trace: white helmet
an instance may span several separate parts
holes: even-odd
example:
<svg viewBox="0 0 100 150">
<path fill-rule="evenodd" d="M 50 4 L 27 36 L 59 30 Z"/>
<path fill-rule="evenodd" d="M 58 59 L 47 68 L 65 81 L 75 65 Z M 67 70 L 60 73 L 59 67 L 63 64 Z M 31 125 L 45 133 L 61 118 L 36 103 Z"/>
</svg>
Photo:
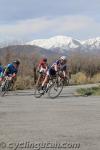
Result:
<svg viewBox="0 0 100 150">
<path fill-rule="evenodd" d="M 63 60 L 67 60 L 67 56 L 61 56 L 60 59 Z"/>
</svg>

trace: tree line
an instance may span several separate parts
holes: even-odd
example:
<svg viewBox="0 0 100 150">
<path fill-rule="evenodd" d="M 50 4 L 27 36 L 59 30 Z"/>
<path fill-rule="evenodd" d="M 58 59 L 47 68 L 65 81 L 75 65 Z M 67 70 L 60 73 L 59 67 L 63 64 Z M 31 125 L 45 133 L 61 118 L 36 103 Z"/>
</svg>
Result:
<svg viewBox="0 0 100 150">
<path fill-rule="evenodd" d="M 96 53 L 93 53 L 76 51 L 74 52 L 69 52 L 71 53 L 67 54 L 68 56 L 68 63 L 70 67 L 71 73 L 74 74 L 78 73 L 79 72 L 83 72 L 87 75 L 86 76 L 91 78 L 94 75 L 98 73 L 100 73 L 100 51 Z M 38 63 L 42 56 L 39 54 L 35 54 L 34 52 L 30 54 L 22 52 L 18 53 L 12 51 L 8 49 L 7 49 L 3 55 L 0 54 L 0 62 L 4 65 L 8 64 L 9 63 L 13 60 L 18 58 L 19 59 L 21 60 L 21 64 L 19 74 L 22 76 L 32 76 L 33 78 L 34 67 L 36 67 Z M 50 56 L 48 59 L 48 61 L 50 64 L 60 56 L 59 54 L 55 54 L 57 55 Z"/>
</svg>

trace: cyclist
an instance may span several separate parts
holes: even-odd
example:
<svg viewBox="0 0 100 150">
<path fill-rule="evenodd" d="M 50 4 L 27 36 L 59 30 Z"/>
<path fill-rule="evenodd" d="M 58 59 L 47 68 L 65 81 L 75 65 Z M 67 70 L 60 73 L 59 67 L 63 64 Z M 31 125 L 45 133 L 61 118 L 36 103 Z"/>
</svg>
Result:
<svg viewBox="0 0 100 150">
<path fill-rule="evenodd" d="M 3 75 L 4 69 L 0 61 L 0 83 L 3 79 Z"/>
<path fill-rule="evenodd" d="M 67 56 L 62 56 L 55 62 L 54 62 L 48 70 L 45 78 L 42 84 L 42 90 L 43 90 L 45 85 L 46 85 L 47 82 L 48 84 L 49 77 L 52 76 L 56 76 L 56 73 L 59 71 L 61 71 L 65 79 L 67 77 L 68 79 L 68 75 L 67 62 Z"/>
<path fill-rule="evenodd" d="M 43 71 L 43 73 L 47 71 L 48 68 L 47 59 L 45 56 L 44 58 L 41 59 L 43 60 L 40 60 L 38 67 L 39 72 L 42 73 Z"/>
<path fill-rule="evenodd" d="M 16 78 L 17 73 L 19 68 L 20 62 L 19 60 L 17 60 L 13 61 L 10 65 L 9 63 L 5 69 L 4 74 L 5 77 L 9 77 L 9 80 L 11 80 L 15 78 Z"/>
<path fill-rule="evenodd" d="M 36 85 L 38 85 L 38 83 L 39 83 L 42 76 L 42 75 L 46 75 L 47 69 L 48 71 L 48 67 L 47 58 L 45 57 L 41 59 L 37 68 L 39 73 L 38 79 Z"/>
</svg>

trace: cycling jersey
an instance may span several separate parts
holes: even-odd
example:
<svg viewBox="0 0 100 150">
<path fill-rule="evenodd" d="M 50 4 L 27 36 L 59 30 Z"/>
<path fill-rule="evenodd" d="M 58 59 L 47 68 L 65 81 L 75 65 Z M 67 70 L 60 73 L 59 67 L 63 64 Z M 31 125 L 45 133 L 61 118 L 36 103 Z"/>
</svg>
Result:
<svg viewBox="0 0 100 150">
<path fill-rule="evenodd" d="M 38 70 L 41 74 L 42 72 L 46 73 L 48 66 L 48 64 L 42 60 L 41 60 L 38 66 Z"/>
<path fill-rule="evenodd" d="M 61 70 L 62 71 L 66 71 L 67 67 L 67 65 L 66 64 L 62 64 L 60 60 L 57 60 L 57 61 L 53 63 L 47 72 L 47 75 L 50 75 L 55 76 L 56 75 L 56 71 Z M 55 70 L 55 66 L 57 65 L 57 70 Z"/>
<path fill-rule="evenodd" d="M 52 64 L 51 67 L 53 69 L 55 69 L 55 65 L 57 65 L 57 69 L 62 71 L 66 71 L 67 67 L 67 65 L 65 64 L 63 64 L 59 61 L 61 60 L 58 60 Z"/>
<path fill-rule="evenodd" d="M 4 70 L 2 66 L 0 66 L 0 83 L 3 79 L 3 72 Z"/>
<path fill-rule="evenodd" d="M 4 67 L 0 66 L 0 73 L 3 72 L 3 68 Z"/>
<path fill-rule="evenodd" d="M 4 76 L 3 75 L 3 72 L 4 70 L 2 66 L 0 66 L 0 77 Z"/>
<path fill-rule="evenodd" d="M 38 66 L 44 68 L 44 69 L 48 67 L 47 66 L 46 61 L 45 63 L 42 59 L 42 62 L 41 60 Z"/>
<path fill-rule="evenodd" d="M 15 73 L 16 75 L 18 71 L 16 68 L 15 68 L 13 64 L 8 64 L 6 70 L 6 74 L 7 76 L 12 75 Z"/>
</svg>

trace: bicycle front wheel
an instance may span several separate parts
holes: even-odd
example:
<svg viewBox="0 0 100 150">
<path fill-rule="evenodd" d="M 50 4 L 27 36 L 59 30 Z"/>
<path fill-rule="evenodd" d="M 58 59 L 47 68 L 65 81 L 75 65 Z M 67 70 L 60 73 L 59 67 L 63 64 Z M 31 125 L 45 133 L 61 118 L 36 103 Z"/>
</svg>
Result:
<svg viewBox="0 0 100 150">
<path fill-rule="evenodd" d="M 58 97 L 62 91 L 63 89 L 63 82 L 61 81 L 57 82 L 54 82 L 50 87 L 48 91 L 48 97 L 53 99 Z"/>
<path fill-rule="evenodd" d="M 37 87 L 36 85 L 34 93 L 35 98 L 40 98 L 42 95 L 41 90 L 41 86 L 39 86 Z"/>
<path fill-rule="evenodd" d="M 3 86 L 0 87 L 0 95 L 3 96 L 4 96 L 9 89 L 10 85 L 10 81 L 8 80 L 6 80 L 3 85 Z"/>
</svg>

